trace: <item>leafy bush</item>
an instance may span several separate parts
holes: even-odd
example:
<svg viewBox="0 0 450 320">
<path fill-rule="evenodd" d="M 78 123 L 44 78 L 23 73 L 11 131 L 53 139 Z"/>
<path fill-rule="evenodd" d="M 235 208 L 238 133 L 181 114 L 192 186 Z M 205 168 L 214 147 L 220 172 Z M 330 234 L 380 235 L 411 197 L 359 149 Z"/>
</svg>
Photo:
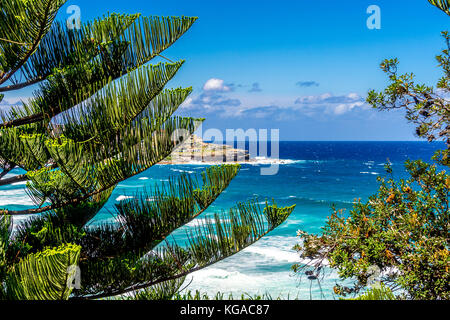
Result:
<svg viewBox="0 0 450 320">
<path fill-rule="evenodd" d="M 379 178 L 381 184 L 377 194 L 373 195 L 366 203 L 359 201 L 354 206 L 347 217 L 340 211 L 334 210 L 320 236 L 298 232 L 303 242 L 295 247 L 303 258 L 318 259 L 322 261 L 328 260 L 331 267 L 336 268 L 342 278 L 356 278 L 356 285 L 352 288 L 335 287 L 336 294 L 342 294 L 358 292 L 367 285 L 372 275 L 372 266 L 378 267 L 381 272 L 381 281 L 394 288 L 399 286 L 404 289 L 407 297 L 415 299 L 450 299 L 449 249 L 449 202 L 450 176 L 443 171 L 439 171 L 436 166 L 417 161 L 405 163 L 410 176 L 408 180 L 395 181 L 392 176 L 385 178 Z M 298 264 L 294 269 L 301 270 Z M 387 167 L 388 172 L 391 173 L 391 168 Z"/>
</svg>

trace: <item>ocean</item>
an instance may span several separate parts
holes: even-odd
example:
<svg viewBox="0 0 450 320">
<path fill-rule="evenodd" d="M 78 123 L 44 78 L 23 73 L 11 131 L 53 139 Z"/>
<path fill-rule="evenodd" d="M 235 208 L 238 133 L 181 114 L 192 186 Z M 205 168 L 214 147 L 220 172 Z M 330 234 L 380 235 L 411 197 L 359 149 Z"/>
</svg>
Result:
<svg viewBox="0 0 450 320">
<path fill-rule="evenodd" d="M 388 161 L 392 164 L 395 178 L 405 178 L 404 160 L 430 160 L 435 150 L 445 146 L 437 143 L 430 144 L 426 142 L 280 142 L 280 159 L 288 160 L 279 167 L 278 174 L 270 176 L 260 176 L 261 167 L 268 166 L 264 164 L 243 164 L 240 172 L 227 189 L 203 215 L 208 215 L 228 209 L 237 203 L 255 199 L 262 204 L 273 198 L 281 206 L 298 205 L 289 220 L 259 242 L 235 255 L 210 267 L 192 274 L 186 279 L 187 290 L 198 290 L 213 296 L 219 291 L 226 294 L 231 293 L 239 297 L 243 292 L 250 295 L 261 294 L 268 294 L 274 298 L 323 299 L 335 299 L 332 288 L 338 280 L 336 272 L 330 269 L 319 283 L 294 274 L 290 269 L 293 264 L 300 262 L 298 255 L 292 248 L 298 241 L 296 234 L 299 229 L 318 234 L 331 212 L 331 208 L 334 204 L 338 209 L 351 209 L 353 202 L 358 198 L 365 200 L 377 191 L 378 187 L 377 177 L 385 175 L 384 166 Z M 109 202 L 95 218 L 95 223 L 113 219 L 111 214 L 114 204 L 123 199 L 134 196 L 141 188 L 149 187 L 167 180 L 169 176 L 175 176 L 182 173 L 193 174 L 199 173 L 208 166 L 200 164 L 184 165 L 156 166 L 122 183 L 115 189 Z M 0 208 L 8 208 L 12 210 L 28 208 L 34 204 L 26 195 L 23 182 L 15 185 L 0 188 Z M 193 228 L 194 222 L 175 232 L 173 239 L 181 242 L 186 228 Z M 18 217 L 14 222 L 19 223 L 24 218 Z M 11 174 L 20 174 L 18 169 Z"/>
</svg>

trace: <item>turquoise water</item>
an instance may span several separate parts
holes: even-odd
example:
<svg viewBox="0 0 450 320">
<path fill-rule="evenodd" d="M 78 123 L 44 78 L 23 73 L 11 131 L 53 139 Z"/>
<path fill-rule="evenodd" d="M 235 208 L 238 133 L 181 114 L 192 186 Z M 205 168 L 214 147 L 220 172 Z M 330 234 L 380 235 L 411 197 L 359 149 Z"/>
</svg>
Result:
<svg viewBox="0 0 450 320">
<path fill-rule="evenodd" d="M 224 210 L 233 206 L 238 202 L 257 198 L 262 203 L 273 198 L 280 205 L 297 205 L 296 209 L 287 222 L 259 242 L 236 255 L 199 272 L 192 274 L 187 280 L 189 290 L 199 290 L 213 295 L 218 291 L 237 294 L 243 293 L 256 294 L 269 293 L 273 298 L 277 296 L 306 299 L 333 299 L 332 288 L 337 280 L 337 275 L 330 270 L 320 284 L 305 279 L 300 279 L 289 270 L 292 264 L 299 262 L 299 258 L 292 248 L 297 242 L 296 234 L 299 229 L 314 233 L 319 232 L 331 210 L 333 204 L 340 209 L 350 209 L 355 198 L 367 199 L 370 195 L 376 192 L 378 186 L 377 177 L 384 174 L 384 164 L 389 160 L 392 164 L 395 177 L 400 178 L 405 176 L 403 162 L 407 159 L 430 159 L 434 151 L 440 146 L 423 142 L 280 142 L 280 159 L 289 159 L 288 164 L 280 165 L 278 174 L 271 176 L 260 176 L 260 170 L 264 165 L 243 165 L 239 174 L 232 182 L 229 187 L 207 211 L 205 215 Z M 111 214 L 114 204 L 126 197 L 132 197 L 142 188 L 166 181 L 172 175 L 199 173 L 208 166 L 202 165 L 176 165 L 172 166 L 156 166 L 141 174 L 120 184 L 116 189 L 107 205 L 96 217 L 97 222 L 113 219 Z M 31 206 L 32 202 L 27 197 L 22 183 L 0 189 L 0 208 L 21 209 Z M 175 232 L 174 239 L 182 239 L 185 229 Z M 185 228 L 192 228 L 196 222 L 190 224 Z M 20 216 L 15 222 L 20 222 Z"/>
</svg>

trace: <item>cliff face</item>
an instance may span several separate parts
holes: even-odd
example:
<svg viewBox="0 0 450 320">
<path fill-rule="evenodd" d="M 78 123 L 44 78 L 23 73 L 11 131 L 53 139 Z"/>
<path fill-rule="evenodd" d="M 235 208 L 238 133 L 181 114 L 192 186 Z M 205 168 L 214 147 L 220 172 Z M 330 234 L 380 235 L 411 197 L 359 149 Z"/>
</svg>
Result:
<svg viewBox="0 0 450 320">
<path fill-rule="evenodd" d="M 250 160 L 248 152 L 244 150 L 233 148 L 229 146 L 203 142 L 200 137 L 193 135 L 191 138 L 181 145 L 167 158 L 160 164 L 168 164 L 199 163 L 215 163 L 219 164 L 222 163 L 245 162 Z"/>
</svg>

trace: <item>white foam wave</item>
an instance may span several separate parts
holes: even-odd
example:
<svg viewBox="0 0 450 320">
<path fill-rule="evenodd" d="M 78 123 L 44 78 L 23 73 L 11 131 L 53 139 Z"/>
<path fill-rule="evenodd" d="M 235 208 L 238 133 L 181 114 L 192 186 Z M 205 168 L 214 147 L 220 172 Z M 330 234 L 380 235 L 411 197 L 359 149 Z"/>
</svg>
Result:
<svg viewBox="0 0 450 320">
<path fill-rule="evenodd" d="M 193 220 L 186 224 L 185 223 L 185 227 L 197 227 L 202 226 L 213 223 L 216 221 L 211 217 L 210 219 L 204 218 L 197 218 Z M 220 219 L 221 224 L 222 223 L 227 223 L 231 221 L 228 219 Z"/>
<path fill-rule="evenodd" d="M 12 183 L 11 186 L 14 186 L 25 185 L 28 183 L 25 181 L 21 182 Z"/>
<path fill-rule="evenodd" d="M 14 205 L 29 206 L 33 206 L 35 205 L 33 201 L 31 199 L 26 193 L 24 189 L 15 189 L 13 190 L 4 190 L 0 191 L 0 207 L 3 206 Z"/>
<path fill-rule="evenodd" d="M 248 162 L 243 162 L 253 165 L 266 165 L 270 164 L 289 165 L 301 163 L 305 163 L 308 161 L 304 160 L 300 160 L 282 159 L 274 158 L 260 157 L 256 157 Z"/>
<path fill-rule="evenodd" d="M 262 293 L 266 293 L 267 287 L 271 282 L 261 277 L 249 275 L 235 271 L 231 272 L 220 268 L 209 268 L 192 274 L 193 278 L 193 282 L 188 288 L 188 290 L 199 289 L 204 292 L 213 296 L 217 293 L 217 288 L 220 288 L 220 293 L 232 293 L 238 295 L 244 292 L 255 291 Z M 186 280 L 190 282 L 190 279 Z"/>
<path fill-rule="evenodd" d="M 278 248 L 256 246 L 254 245 L 249 247 L 244 251 L 251 253 L 261 255 L 272 260 L 283 262 L 285 262 L 294 263 L 299 261 L 299 258 L 296 252 L 293 251 L 289 251 Z"/>
<path fill-rule="evenodd" d="M 236 161 L 238 162 L 231 161 L 226 163 L 238 164 L 245 165 L 267 165 L 274 164 L 285 165 L 289 165 L 309 162 L 306 160 L 302 160 L 282 159 L 262 157 L 256 157 L 246 161 Z M 206 162 L 195 160 L 189 160 L 189 162 L 177 163 L 169 163 L 166 165 L 178 165 L 182 164 L 184 166 L 215 166 L 220 165 L 226 162 L 220 161 L 215 161 Z M 177 169 L 170 169 L 173 171 L 177 171 Z"/>
<path fill-rule="evenodd" d="M 118 202 L 125 200 L 131 199 L 135 198 L 132 196 L 128 196 L 122 195 L 118 197 L 117 196 L 116 201 L 120 201 Z"/>
<path fill-rule="evenodd" d="M 292 299 L 333 299 L 333 288 L 339 278 L 336 271 L 327 269 L 327 274 L 325 279 L 321 282 L 320 286 L 316 284 L 311 285 L 310 281 L 296 277 L 289 269 L 281 271 L 271 272 L 256 272 L 248 270 L 243 270 L 240 264 L 237 261 L 233 264 L 222 262 L 218 263 L 213 266 L 194 273 L 186 281 L 186 285 L 193 281 L 186 289 L 193 291 L 198 290 L 203 293 L 213 296 L 219 291 L 223 294 L 233 294 L 234 298 L 239 298 L 243 293 L 252 296 L 259 294 L 270 294 L 271 298 Z"/>
<path fill-rule="evenodd" d="M 190 160 L 189 162 L 183 163 L 181 164 L 184 166 L 200 166 L 198 165 L 205 166 L 212 166 L 220 164 L 219 162 L 205 162 L 194 160 Z M 170 163 L 166 165 L 180 165 L 176 163 L 170 164 L 172 163 Z M 164 166 L 163 164 L 162 166 Z"/>
<path fill-rule="evenodd" d="M 18 189 L 20 190 L 14 189 L 16 190 L 4 190 L 0 191 L 0 197 L 5 196 L 19 196 L 26 195 L 26 192 L 25 194 L 24 189 Z"/>
<path fill-rule="evenodd" d="M 19 216 L 13 216 L 12 219 L 14 224 L 19 224 L 29 219 L 30 217 L 30 215 L 23 215 Z"/>
<path fill-rule="evenodd" d="M 375 175 L 379 175 L 379 173 L 377 172 L 360 172 L 360 174 L 368 174 Z"/>
<path fill-rule="evenodd" d="M 192 174 L 195 172 L 193 171 L 184 170 L 178 169 L 171 169 L 171 171 L 183 173 L 187 173 Z"/>
<path fill-rule="evenodd" d="M 117 189 L 122 189 L 120 188 L 127 189 L 133 189 L 142 188 L 146 186 L 144 185 L 133 185 L 119 184 L 117 187 Z"/>
<path fill-rule="evenodd" d="M 4 199 L 0 198 L 0 207 L 4 207 L 13 205 L 28 206 L 33 206 L 35 205 L 33 201 L 29 198 L 26 196 L 22 198 L 17 197 L 9 198 Z"/>
</svg>

